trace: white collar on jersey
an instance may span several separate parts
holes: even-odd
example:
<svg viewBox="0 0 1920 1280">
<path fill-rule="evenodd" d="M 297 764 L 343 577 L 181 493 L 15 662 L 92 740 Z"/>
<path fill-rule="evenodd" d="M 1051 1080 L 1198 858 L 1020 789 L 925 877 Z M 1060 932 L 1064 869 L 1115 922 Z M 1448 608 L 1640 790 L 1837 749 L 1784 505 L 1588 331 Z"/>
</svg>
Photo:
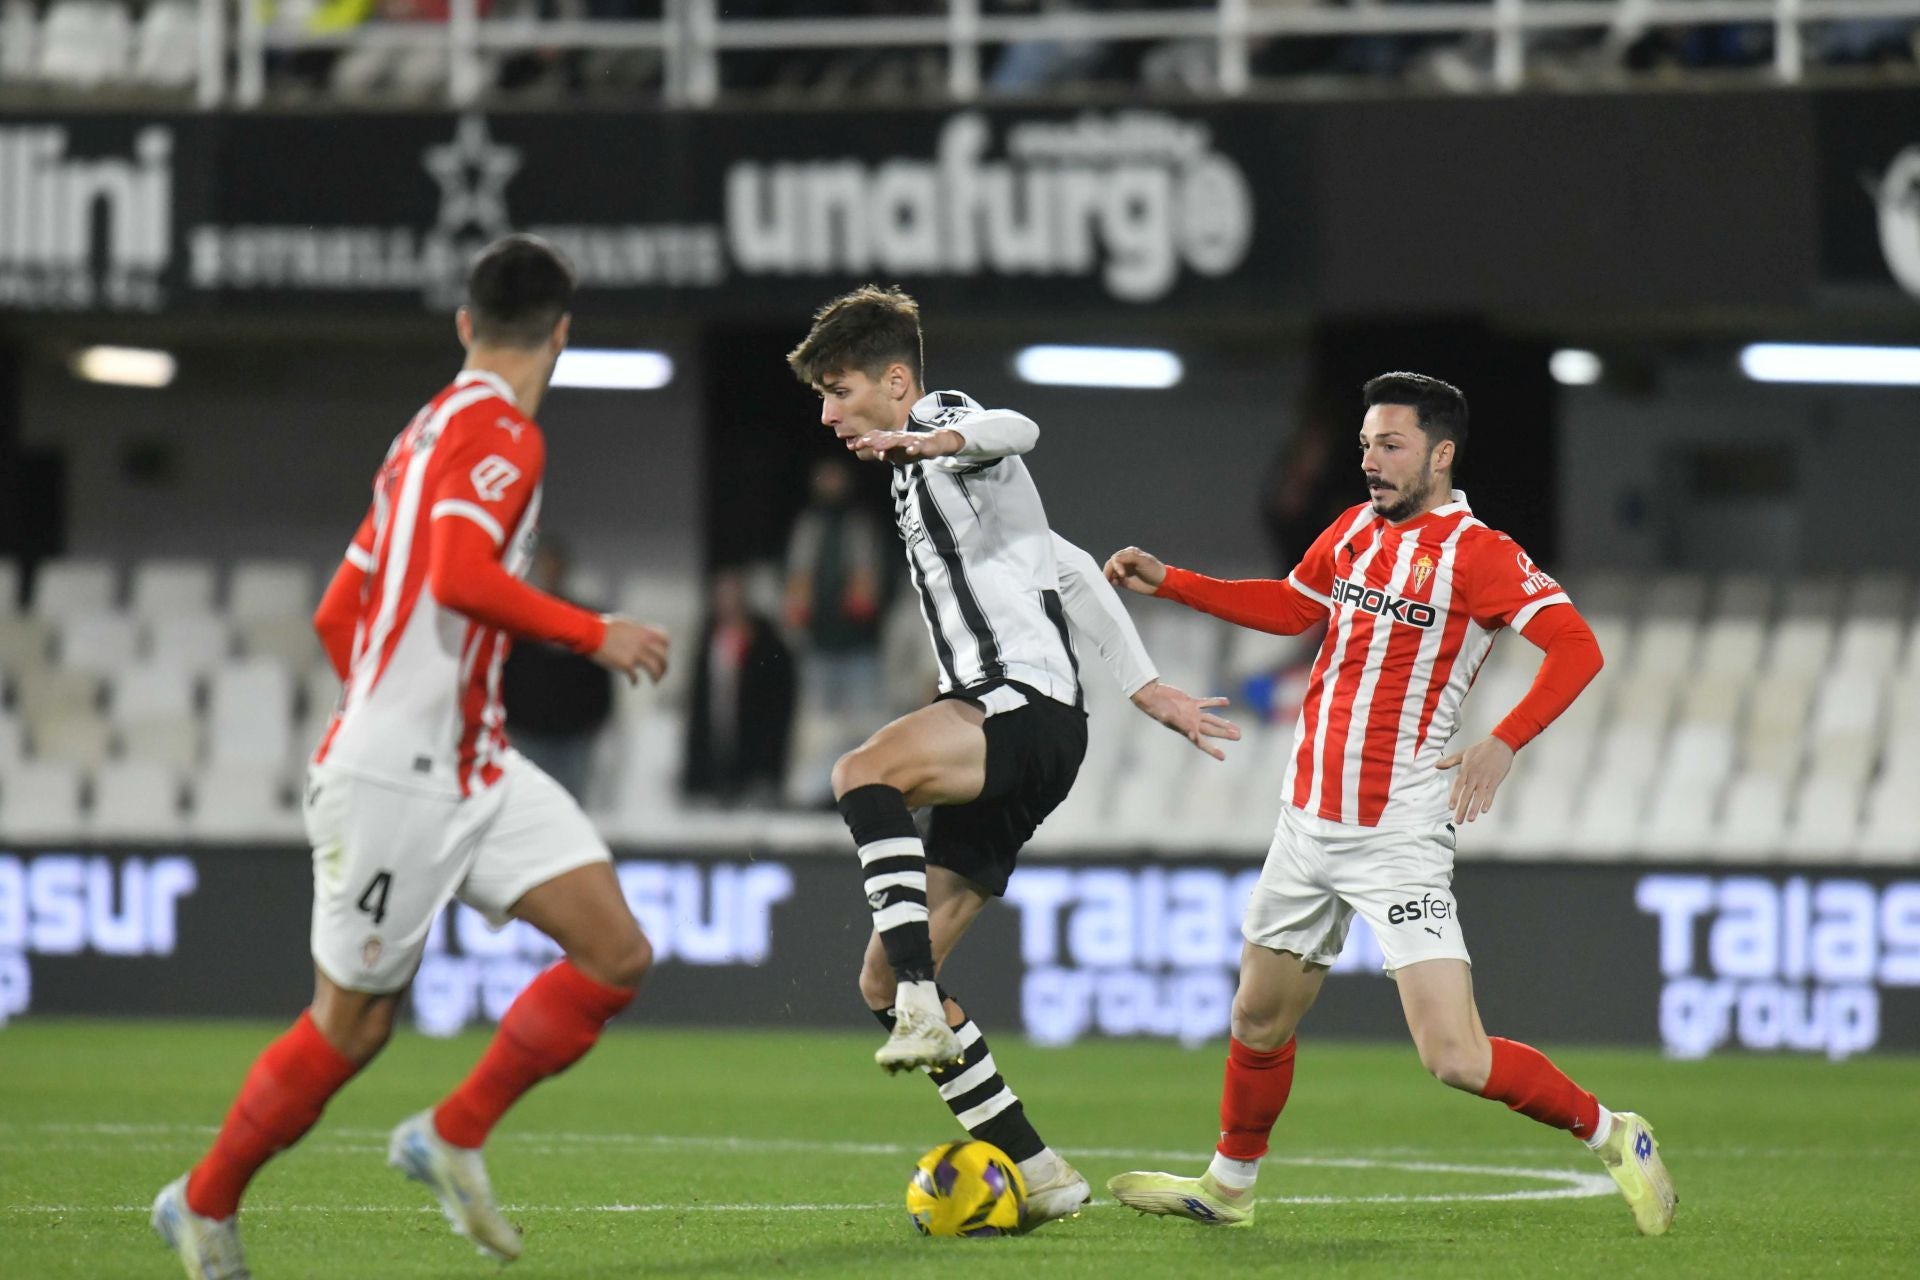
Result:
<svg viewBox="0 0 1920 1280">
<path fill-rule="evenodd" d="M 462 370 L 454 380 L 454 386 L 464 386 L 477 382 L 486 384 L 511 405 L 518 405 L 509 383 L 499 375 L 489 370 Z"/>
<path fill-rule="evenodd" d="M 1467 496 L 1463 491 L 1456 489 L 1450 489 L 1450 502 L 1434 509 L 1430 514 L 1438 516 L 1464 512 L 1470 513 Z"/>
</svg>

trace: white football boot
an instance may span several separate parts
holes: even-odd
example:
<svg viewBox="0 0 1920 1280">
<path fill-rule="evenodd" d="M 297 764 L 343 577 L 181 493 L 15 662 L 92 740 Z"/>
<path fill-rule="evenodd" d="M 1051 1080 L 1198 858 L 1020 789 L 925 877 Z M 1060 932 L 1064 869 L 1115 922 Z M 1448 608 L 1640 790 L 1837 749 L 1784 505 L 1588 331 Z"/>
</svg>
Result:
<svg viewBox="0 0 1920 1280">
<path fill-rule="evenodd" d="M 187 1204 L 186 1191 L 189 1175 L 183 1174 L 160 1191 L 153 1204 L 150 1221 L 153 1229 L 178 1256 L 191 1280 L 251 1280 L 234 1218 L 212 1219 L 194 1213 Z"/>
<path fill-rule="evenodd" d="M 920 1068 L 937 1068 L 961 1060 L 963 1053 L 956 1035 L 948 1023 L 944 1006 L 932 981 L 898 983 L 893 1011 L 895 1022 L 890 1038 L 875 1054 L 876 1063 L 891 1073 Z"/>
<path fill-rule="evenodd" d="M 404 1120 L 391 1134 L 387 1164 L 404 1172 L 409 1179 L 422 1183 L 435 1195 L 455 1232 L 475 1244 L 481 1251 L 502 1261 L 514 1261 L 522 1251 L 521 1234 L 497 1211 L 480 1151 L 458 1147 L 445 1141 L 436 1133 L 431 1109 Z"/>
<path fill-rule="evenodd" d="M 1089 1185 L 1085 1178 L 1050 1147 L 1018 1164 L 1028 1194 L 1020 1230 L 1024 1234 L 1057 1219 L 1076 1217 L 1091 1198 Z"/>
</svg>

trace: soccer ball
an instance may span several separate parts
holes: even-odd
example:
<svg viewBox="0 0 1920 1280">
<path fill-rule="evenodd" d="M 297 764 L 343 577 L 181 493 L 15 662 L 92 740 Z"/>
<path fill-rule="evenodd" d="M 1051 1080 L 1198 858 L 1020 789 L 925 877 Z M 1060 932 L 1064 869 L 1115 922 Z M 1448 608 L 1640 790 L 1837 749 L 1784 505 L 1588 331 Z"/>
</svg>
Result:
<svg viewBox="0 0 1920 1280">
<path fill-rule="evenodd" d="M 1025 1207 L 1026 1189 L 1018 1166 L 996 1146 L 982 1141 L 958 1141 L 937 1146 L 918 1161 L 906 1192 L 907 1209 L 915 1227 L 922 1235 L 944 1237 L 987 1237 L 1011 1234 L 1019 1228 Z"/>
</svg>

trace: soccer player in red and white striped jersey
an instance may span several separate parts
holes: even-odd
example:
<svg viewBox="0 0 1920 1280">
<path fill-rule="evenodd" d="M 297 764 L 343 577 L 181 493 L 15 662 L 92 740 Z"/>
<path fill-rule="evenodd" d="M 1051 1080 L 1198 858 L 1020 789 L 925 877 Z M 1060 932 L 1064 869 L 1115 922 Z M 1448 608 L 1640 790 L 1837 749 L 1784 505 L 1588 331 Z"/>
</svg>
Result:
<svg viewBox="0 0 1920 1280">
<path fill-rule="evenodd" d="M 326 1102 L 384 1047 L 435 915 L 456 896 L 499 925 L 520 918 L 550 935 L 565 953 L 512 1003 L 480 1064 L 443 1102 L 394 1129 L 388 1161 L 435 1192 L 456 1230 L 502 1261 L 520 1254 L 520 1234 L 496 1210 L 479 1149 L 495 1123 L 528 1088 L 579 1060 L 636 991 L 652 953 L 619 888 L 608 850 L 570 795 L 508 745 L 500 699 L 500 670 L 513 636 L 563 644 L 632 679 L 665 673 L 667 633 L 629 619 L 596 615 L 523 584 L 540 510 L 546 444 L 534 418 L 569 332 L 573 271 L 555 249 L 533 236 L 508 236 L 476 257 L 457 324 L 466 366 L 397 436 L 374 480 L 372 503 L 315 615 L 316 632 L 346 688 L 309 769 L 304 815 L 314 848 L 314 1002 L 254 1063 L 209 1153 L 155 1199 L 153 1225 L 195 1278 L 225 1280 L 248 1275 L 235 1223 L 242 1193 L 259 1168 L 316 1124 Z"/>
<path fill-rule="evenodd" d="M 1115 553 L 1105 570 L 1116 586 L 1171 599 L 1253 629 L 1295 635 L 1324 620 L 1328 630 L 1312 668 L 1282 791 L 1286 803 L 1243 923 L 1245 941 L 1221 1106 L 1221 1135 L 1210 1169 L 1197 1179 L 1147 1171 L 1118 1175 L 1108 1189 L 1128 1206 L 1220 1226 L 1252 1221 L 1257 1170 L 1292 1084 L 1296 1027 L 1311 1006 L 1357 911 L 1376 932 L 1424 1066 L 1441 1081 L 1573 1134 L 1602 1156 L 1644 1234 L 1662 1234 L 1672 1222 L 1675 1196 L 1649 1126 L 1637 1114 L 1609 1112 L 1535 1048 L 1485 1034 L 1474 1002 L 1470 962 L 1451 885 L 1456 826 L 1487 811 L 1519 750 L 1566 709 L 1602 666 L 1598 643 L 1564 591 L 1509 538 L 1478 521 L 1450 479 L 1468 427 L 1466 398 L 1449 384 L 1422 375 L 1393 372 L 1368 382 L 1359 448 L 1370 500 L 1348 510 L 1316 540 L 1287 579 L 1225 582 L 1164 564 L 1136 547 Z M 1462 702 L 1500 630 L 1516 630 L 1545 653 L 1532 688 L 1485 740 L 1449 754 Z"/>
</svg>

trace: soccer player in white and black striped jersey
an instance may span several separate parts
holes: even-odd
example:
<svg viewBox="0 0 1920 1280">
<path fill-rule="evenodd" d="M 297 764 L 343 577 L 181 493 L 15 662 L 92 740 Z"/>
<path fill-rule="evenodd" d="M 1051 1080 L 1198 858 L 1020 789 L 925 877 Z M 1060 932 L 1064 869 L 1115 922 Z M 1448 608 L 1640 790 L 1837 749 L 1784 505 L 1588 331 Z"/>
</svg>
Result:
<svg viewBox="0 0 1920 1280">
<path fill-rule="evenodd" d="M 918 305 L 904 291 L 867 286 L 825 304 L 788 364 L 823 400 L 821 420 L 861 460 L 891 463 L 896 519 L 940 669 L 937 700 L 891 723 L 836 763 L 832 780 L 835 798 L 857 845 L 874 926 L 860 976 L 861 994 L 891 1035 L 875 1059 L 890 1071 L 926 1067 L 953 1114 L 972 1136 L 1000 1147 L 1019 1164 L 1029 1192 L 1024 1230 L 1075 1212 L 1089 1199 L 1087 1182 L 1043 1142 L 1001 1076 L 976 1025 L 935 981 L 937 969 L 986 903 L 1003 893 L 1021 847 L 1069 791 L 1085 752 L 1088 733 L 1074 637 L 1095 646 L 1135 705 L 1218 759 L 1223 754 L 1209 739 L 1236 739 L 1239 730 L 1213 713 L 1226 699 L 1200 699 L 1160 682 L 1120 600 L 1089 555 L 1053 533 L 1022 457 L 1040 434 L 1034 422 L 1010 410 L 986 410 L 958 391 L 924 392 Z M 933 807 L 924 845 L 909 810 Z"/>
</svg>

